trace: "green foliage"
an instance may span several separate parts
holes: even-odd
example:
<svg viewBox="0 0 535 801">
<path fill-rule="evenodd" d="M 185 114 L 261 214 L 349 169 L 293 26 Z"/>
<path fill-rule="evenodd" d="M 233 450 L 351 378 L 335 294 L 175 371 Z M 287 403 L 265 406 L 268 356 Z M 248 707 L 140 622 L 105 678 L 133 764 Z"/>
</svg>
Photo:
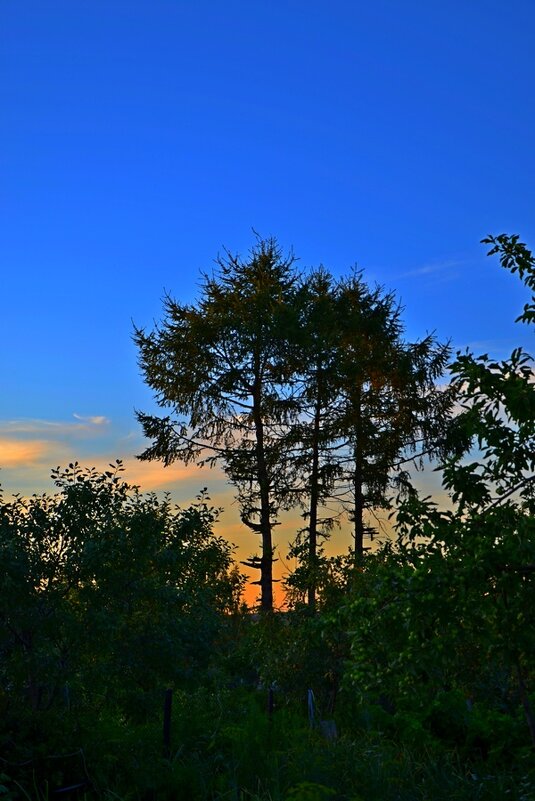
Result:
<svg viewBox="0 0 535 801">
<path fill-rule="evenodd" d="M 323 785 L 311 782 L 302 782 L 289 790 L 286 796 L 286 801 L 325 801 L 336 794 L 334 790 Z"/>
<path fill-rule="evenodd" d="M 518 348 L 506 362 L 460 353 L 451 368 L 458 413 L 452 424 L 447 449 L 451 455 L 442 464 L 443 483 L 451 498 L 451 509 L 439 510 L 430 498 L 420 498 L 413 489 L 397 508 L 398 543 L 369 558 L 352 596 L 339 611 L 336 624 L 352 630 L 351 658 L 346 680 L 364 703 L 375 702 L 390 714 L 390 725 L 397 725 L 404 738 L 448 742 L 467 758 L 478 752 L 490 760 L 510 759 L 535 742 L 535 722 L 532 709 L 535 612 L 535 389 L 532 359 Z M 505 265 L 532 281 L 535 273 L 533 258 L 517 238 L 499 238 L 493 252 L 503 247 Z"/>
<path fill-rule="evenodd" d="M 122 481 L 120 461 L 104 474 L 71 464 L 67 470 L 52 473 L 59 492 L 53 496 L 18 497 L 0 506 L 0 556 L 4 567 L 0 585 L 0 629 L 2 725 L 0 731 L 4 749 L 13 763 L 34 763 L 45 742 L 48 754 L 72 750 L 71 736 L 80 728 L 93 728 L 107 709 L 131 724 L 144 722 L 160 715 L 162 692 L 166 686 L 195 686 L 212 660 L 229 613 L 237 610 L 243 580 L 233 565 L 231 545 L 213 533 L 218 511 L 209 506 L 205 492 L 187 509 L 172 508 L 168 500 L 142 494 Z"/>
<path fill-rule="evenodd" d="M 406 485 L 396 513 L 399 538 L 355 563 L 352 553 L 328 560 L 302 540 L 303 575 L 295 577 L 292 611 L 258 616 L 239 606 L 242 583 L 229 544 L 212 533 L 218 514 L 204 493 L 187 509 L 172 508 L 168 500 L 142 494 L 122 481 L 120 462 L 102 475 L 74 464 L 53 474 L 59 492 L 0 504 L 0 798 L 45 800 L 69 784 L 79 784 L 79 798 L 147 801 L 186 798 L 195 801 L 420 801 L 527 800 L 535 798 L 534 735 L 535 528 L 534 524 L 535 408 L 532 360 L 518 349 L 504 362 L 459 353 L 452 368 L 457 414 L 446 436 L 434 443 L 445 455 L 440 469 L 452 504 L 444 510 Z M 304 399 L 322 426 L 302 424 L 286 455 L 300 454 L 305 501 L 316 481 L 317 512 L 334 488 L 339 474 L 326 446 L 339 434 L 329 428 L 325 393 L 315 383 L 306 395 L 287 395 L 288 409 Z M 532 286 L 535 267 L 531 254 L 517 237 L 488 238 L 505 265 Z M 228 287 L 237 292 L 233 314 L 242 309 L 240 292 L 269 292 L 267 285 L 238 289 L 233 270 L 252 267 L 236 262 L 209 288 L 222 316 Z M 393 409 L 423 412 L 424 407 L 393 392 L 395 368 L 385 397 L 364 382 L 372 427 L 374 403 L 383 397 L 386 421 Z M 161 725 L 164 690 L 173 688 L 171 749 L 164 748 Z M 321 336 L 314 345 L 325 383 L 333 390 L 337 367 L 320 350 Z M 420 347 L 422 385 L 429 379 L 433 346 Z M 410 448 L 410 418 L 394 436 L 394 448 Z M 303 503 L 310 535 L 314 503 Z M 285 332 L 297 322 L 285 307 Z M 287 348 L 288 370 L 299 351 Z M 431 439 L 432 420 L 418 430 Z M 521 319 L 534 322 L 528 304 Z M 384 469 L 370 459 L 370 473 Z M 313 612 L 311 585 L 319 600 Z"/>
<path fill-rule="evenodd" d="M 489 236 L 483 239 L 482 242 L 493 246 L 487 255 L 499 254 L 501 265 L 513 273 L 517 272 L 526 285 L 532 292 L 532 300 L 524 306 L 523 312 L 516 320 L 530 324 L 535 322 L 535 260 L 531 251 L 519 239 L 519 235 L 510 235 L 502 234 L 497 236 Z"/>
</svg>

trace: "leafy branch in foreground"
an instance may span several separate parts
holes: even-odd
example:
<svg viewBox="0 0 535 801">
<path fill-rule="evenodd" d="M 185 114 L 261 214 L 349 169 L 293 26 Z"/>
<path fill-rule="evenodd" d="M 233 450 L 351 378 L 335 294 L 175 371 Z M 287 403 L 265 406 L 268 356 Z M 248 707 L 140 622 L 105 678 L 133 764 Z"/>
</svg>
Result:
<svg viewBox="0 0 535 801">
<path fill-rule="evenodd" d="M 535 620 L 535 386 L 532 358 L 518 347 L 506 361 L 492 361 L 487 355 L 459 354 L 451 367 L 460 412 L 454 422 L 451 433 L 455 454 L 442 464 L 443 484 L 454 506 L 451 510 L 441 511 L 428 499 L 419 499 L 415 492 L 399 508 L 397 518 L 399 536 L 412 542 L 417 556 L 411 582 L 426 588 L 426 616 L 434 619 L 433 630 L 449 655 L 471 652 L 476 664 L 501 665 L 511 678 L 524 710 L 532 742 L 535 748 L 535 717 L 529 697 L 534 684 L 533 659 Z M 503 266 L 520 275 L 529 287 L 535 287 L 535 259 L 518 237 L 500 236 L 482 240 L 493 245 L 489 255 L 500 253 Z M 521 321 L 535 323 L 533 304 L 526 304 Z M 470 694 L 477 696 L 477 673 L 466 679 Z M 456 621 L 455 636 L 446 626 L 454 614 Z M 416 620 L 423 615 L 411 607 Z"/>
</svg>

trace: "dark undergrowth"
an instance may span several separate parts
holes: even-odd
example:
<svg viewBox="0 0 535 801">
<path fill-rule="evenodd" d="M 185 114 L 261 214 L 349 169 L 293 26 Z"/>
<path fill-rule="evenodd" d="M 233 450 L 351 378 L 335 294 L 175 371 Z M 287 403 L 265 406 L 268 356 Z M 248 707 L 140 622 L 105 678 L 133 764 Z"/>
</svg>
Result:
<svg viewBox="0 0 535 801">
<path fill-rule="evenodd" d="M 482 799 L 516 799 L 526 801 L 535 797 L 535 774 L 530 748 L 515 747 L 513 753 L 493 749 L 474 733 L 465 732 L 464 743 L 457 745 L 440 738 L 427 727 L 376 707 L 340 711 L 336 737 L 326 737 L 318 720 L 310 721 L 304 698 L 302 709 L 288 702 L 276 691 L 274 710 L 269 714 L 266 691 L 251 688 L 215 689 L 198 688 L 174 693 L 171 744 L 167 755 L 163 746 L 161 714 L 143 722 L 128 721 L 120 714 L 102 710 L 97 714 L 43 713 L 26 720 L 25 745 L 5 739 L 0 798 L 41 800 L 57 798 L 114 799 L 145 801 L 174 799 L 246 801 L 413 801 L 443 801 Z M 346 719 L 350 710 L 354 724 Z"/>
</svg>

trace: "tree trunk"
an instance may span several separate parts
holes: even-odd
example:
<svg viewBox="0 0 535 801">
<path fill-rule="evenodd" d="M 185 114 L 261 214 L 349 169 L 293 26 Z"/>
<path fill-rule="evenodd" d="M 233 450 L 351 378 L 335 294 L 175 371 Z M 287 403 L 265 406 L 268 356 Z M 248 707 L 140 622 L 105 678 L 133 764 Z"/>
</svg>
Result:
<svg viewBox="0 0 535 801">
<path fill-rule="evenodd" d="M 270 516 L 270 484 L 266 460 L 264 434 L 264 424 L 261 411 L 261 380 L 258 369 L 253 396 L 253 416 L 256 440 L 256 456 L 260 502 L 260 532 L 262 540 L 262 553 L 260 564 L 261 611 L 270 613 L 273 609 L 273 561 L 272 528 Z"/>
<path fill-rule="evenodd" d="M 355 456 L 356 460 L 353 478 L 354 486 L 354 506 L 353 510 L 354 526 L 354 556 L 355 564 L 361 564 L 364 553 L 364 522 L 363 518 L 364 508 L 364 498 L 362 490 L 362 468 L 361 464 L 357 459 L 357 453 Z"/>
<path fill-rule="evenodd" d="M 308 585 L 308 606 L 311 611 L 314 611 L 316 606 L 316 592 L 317 578 L 316 574 L 317 564 L 317 529 L 318 525 L 319 479 L 319 444 L 321 413 L 321 405 L 318 397 L 316 404 L 314 419 L 312 450 L 312 461 L 310 482 L 309 531 L 308 566 L 309 570 Z"/>
<path fill-rule="evenodd" d="M 354 408 L 356 417 L 354 432 L 354 452 L 353 487 L 354 501 L 353 512 L 354 534 L 354 559 L 355 565 L 361 564 L 364 553 L 364 520 L 363 469 L 362 427 L 361 420 L 361 401 L 359 392 Z"/>
</svg>

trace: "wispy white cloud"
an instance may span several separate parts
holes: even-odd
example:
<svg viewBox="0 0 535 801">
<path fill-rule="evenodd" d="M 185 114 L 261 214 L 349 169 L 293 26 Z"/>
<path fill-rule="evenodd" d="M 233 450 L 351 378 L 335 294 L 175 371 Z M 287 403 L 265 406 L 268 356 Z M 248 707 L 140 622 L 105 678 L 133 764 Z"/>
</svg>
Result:
<svg viewBox="0 0 535 801">
<path fill-rule="evenodd" d="M 129 442 L 137 442 L 140 450 L 143 448 L 146 441 L 141 432 L 139 431 L 130 431 L 125 435 L 121 438 L 120 442 L 124 443 Z"/>
<path fill-rule="evenodd" d="M 513 338 L 499 339 L 477 340 L 470 341 L 457 348 L 462 352 L 466 349 L 477 355 L 484 353 L 490 354 L 491 358 L 498 359 L 508 358 L 511 354 L 512 350 L 518 345 Z"/>
<path fill-rule="evenodd" d="M 466 260 L 450 259 L 445 260 L 439 260 L 430 262 L 402 273 L 396 277 L 400 278 L 421 277 L 441 274 L 443 278 L 446 275 L 453 278 L 457 273 L 456 269 L 467 262 Z"/>
<path fill-rule="evenodd" d="M 31 434 L 43 434 L 48 437 L 52 437 L 73 434 L 80 432 L 94 432 L 109 424 L 109 419 L 103 416 L 90 416 L 84 417 L 74 413 L 73 416 L 78 422 L 61 421 L 51 421 L 39 419 L 20 419 L 4 421 L 0 421 L 0 432 L 8 435 Z"/>
<path fill-rule="evenodd" d="M 74 413 L 73 415 L 76 419 L 93 426 L 104 426 L 109 424 L 110 420 L 106 417 L 101 415 L 91 416 L 84 416 Z"/>
</svg>

